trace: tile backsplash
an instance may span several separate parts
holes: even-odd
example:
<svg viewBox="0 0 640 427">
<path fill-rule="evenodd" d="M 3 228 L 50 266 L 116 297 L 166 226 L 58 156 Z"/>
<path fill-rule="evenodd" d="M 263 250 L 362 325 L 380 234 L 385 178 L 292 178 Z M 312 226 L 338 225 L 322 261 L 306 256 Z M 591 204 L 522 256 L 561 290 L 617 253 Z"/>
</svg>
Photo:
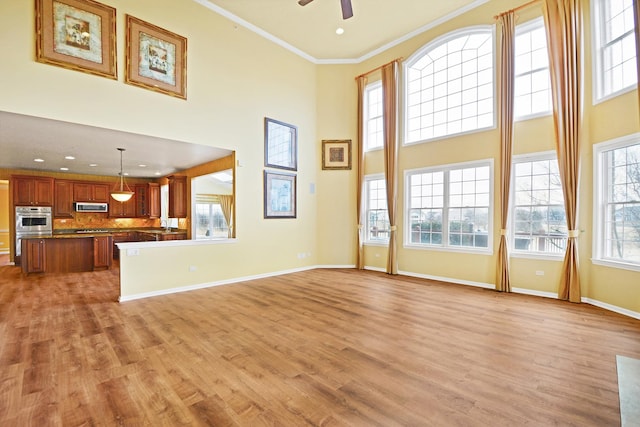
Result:
<svg viewBox="0 0 640 427">
<path fill-rule="evenodd" d="M 73 212 L 73 218 L 54 219 L 53 226 L 54 231 L 62 229 L 96 229 L 135 228 L 143 228 L 160 227 L 161 223 L 160 219 L 130 218 L 110 218 L 104 213 L 81 213 Z"/>
</svg>

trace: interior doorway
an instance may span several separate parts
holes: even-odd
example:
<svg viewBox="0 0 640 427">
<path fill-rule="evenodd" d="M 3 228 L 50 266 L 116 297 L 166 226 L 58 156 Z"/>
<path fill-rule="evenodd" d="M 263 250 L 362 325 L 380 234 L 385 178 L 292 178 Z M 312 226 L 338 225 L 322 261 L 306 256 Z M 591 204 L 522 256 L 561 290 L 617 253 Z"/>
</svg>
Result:
<svg viewBox="0 0 640 427">
<path fill-rule="evenodd" d="M 9 264 L 10 239 L 9 222 L 10 213 L 9 204 L 9 180 L 0 180 L 0 266 Z"/>
</svg>

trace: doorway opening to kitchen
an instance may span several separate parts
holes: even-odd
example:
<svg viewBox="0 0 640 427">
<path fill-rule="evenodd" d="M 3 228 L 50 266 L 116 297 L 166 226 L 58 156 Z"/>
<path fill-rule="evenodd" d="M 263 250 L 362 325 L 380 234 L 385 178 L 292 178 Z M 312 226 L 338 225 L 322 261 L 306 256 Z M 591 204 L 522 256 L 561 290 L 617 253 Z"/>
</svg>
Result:
<svg viewBox="0 0 640 427">
<path fill-rule="evenodd" d="M 0 266 L 9 265 L 10 261 L 9 253 L 10 249 L 10 243 L 9 220 L 10 215 L 9 210 L 9 180 L 0 180 Z"/>
</svg>

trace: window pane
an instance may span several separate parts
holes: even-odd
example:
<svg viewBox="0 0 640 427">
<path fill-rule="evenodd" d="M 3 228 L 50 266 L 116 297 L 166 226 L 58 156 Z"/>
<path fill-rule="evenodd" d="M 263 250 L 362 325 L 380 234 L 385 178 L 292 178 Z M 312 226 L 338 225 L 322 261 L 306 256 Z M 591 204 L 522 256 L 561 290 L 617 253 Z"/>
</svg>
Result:
<svg viewBox="0 0 640 427">
<path fill-rule="evenodd" d="M 389 237 L 390 226 L 388 216 L 386 194 L 386 185 L 384 179 L 365 179 L 366 203 L 366 229 L 365 240 L 369 242 L 383 242 L 388 241 Z"/>
<path fill-rule="evenodd" d="M 602 153 L 604 160 L 603 165 L 605 169 L 603 175 L 610 178 L 606 183 L 603 196 L 601 202 L 606 216 L 597 220 L 603 224 L 604 235 L 599 238 L 600 251 L 603 257 L 629 263 L 640 264 L 640 165 L 638 161 L 638 153 L 640 153 L 640 144 L 636 143 Z M 599 181 L 603 180 L 603 176 L 598 176 Z"/>
<path fill-rule="evenodd" d="M 560 256 L 564 254 L 567 238 L 567 232 L 562 193 L 556 159 L 541 158 L 539 160 L 514 160 L 514 195 L 513 202 L 514 206 L 511 212 L 511 230 L 512 236 L 510 242 L 514 251 L 519 252 L 554 254 Z"/>
<path fill-rule="evenodd" d="M 465 34 L 461 34 L 428 50 L 419 58 L 414 59 L 408 66 L 407 72 L 412 78 L 421 80 L 421 96 L 419 101 L 410 95 L 415 91 L 414 86 L 408 84 L 407 109 L 420 104 L 420 113 L 412 109 L 410 119 L 419 115 L 427 120 L 407 120 L 406 141 L 410 143 L 432 138 L 446 136 L 493 125 L 493 43 L 491 31 L 474 29 Z M 433 70 L 429 69 L 425 64 L 433 64 Z"/>
<path fill-rule="evenodd" d="M 196 203 L 195 213 L 196 229 L 196 239 L 205 239 L 228 238 L 228 226 L 220 205 L 219 203 Z"/>
<path fill-rule="evenodd" d="M 365 144 L 365 150 L 381 148 L 383 144 L 383 139 L 382 96 L 382 85 L 378 82 L 370 85 L 365 88 L 364 98 L 364 122 L 365 130 L 364 134 Z M 419 110 L 413 112 L 419 116 Z M 417 101 L 413 100 L 410 105 L 412 105 Z M 415 98 L 415 94 L 411 96 Z"/>
<path fill-rule="evenodd" d="M 542 18 L 534 21 L 518 26 L 515 44 L 515 51 L 514 110 L 515 119 L 530 115 L 547 113 L 551 112 L 551 104 L 550 79 L 547 48 L 546 43 L 546 35 Z"/>
<path fill-rule="evenodd" d="M 597 13 L 594 24 L 597 35 L 596 39 L 598 54 L 596 60 L 596 76 L 598 84 L 598 97 L 601 98 L 636 85 L 637 79 L 637 69 L 635 65 L 635 44 L 633 10 L 633 2 L 629 0 L 596 0 Z"/>
</svg>

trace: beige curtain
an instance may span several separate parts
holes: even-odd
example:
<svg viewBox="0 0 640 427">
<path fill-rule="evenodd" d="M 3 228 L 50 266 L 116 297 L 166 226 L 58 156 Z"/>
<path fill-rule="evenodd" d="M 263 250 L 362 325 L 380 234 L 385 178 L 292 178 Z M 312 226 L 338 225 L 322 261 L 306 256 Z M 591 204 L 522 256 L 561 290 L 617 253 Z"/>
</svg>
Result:
<svg viewBox="0 0 640 427">
<path fill-rule="evenodd" d="M 579 269 L 578 236 L 578 208 L 580 165 L 580 156 L 583 98 L 582 88 L 583 44 L 582 0 L 545 0 L 543 4 L 543 13 L 546 27 L 549 54 L 556 144 L 560 175 L 563 189 L 568 231 L 568 241 L 558 295 L 560 299 L 579 303 L 581 299 Z"/>
<path fill-rule="evenodd" d="M 233 203 L 233 195 L 218 195 L 218 199 L 224 216 L 228 226 L 228 236 L 230 239 L 233 235 L 232 213 Z"/>
<path fill-rule="evenodd" d="M 363 144 L 364 122 L 364 98 L 365 88 L 367 84 L 367 76 L 360 76 L 357 78 L 358 98 L 357 109 L 358 123 L 357 138 L 358 156 L 356 161 L 357 177 L 356 205 L 357 227 L 357 242 L 356 265 L 359 270 L 364 269 L 364 239 L 365 239 L 363 223 L 363 205 L 364 197 L 363 193 L 364 175 L 364 149 Z"/>
<path fill-rule="evenodd" d="M 512 10 L 500 15 L 498 19 L 501 25 L 501 83 L 499 116 L 501 145 L 500 160 L 500 212 L 501 216 L 500 220 L 501 228 L 498 252 L 496 279 L 496 291 L 511 292 L 511 287 L 509 271 L 509 258 L 507 236 L 507 225 L 509 210 L 509 204 L 512 158 L 514 102 L 514 70 L 515 56 L 514 52 L 515 36 L 515 14 Z"/>
<path fill-rule="evenodd" d="M 390 225 L 388 258 L 387 267 L 387 273 L 395 275 L 398 274 L 397 255 L 397 229 L 396 225 L 397 185 L 398 142 L 397 139 L 397 92 L 398 70 L 398 61 L 394 61 L 382 67 L 382 79 L 383 97 L 384 149 L 385 171 L 388 213 Z"/>
</svg>

